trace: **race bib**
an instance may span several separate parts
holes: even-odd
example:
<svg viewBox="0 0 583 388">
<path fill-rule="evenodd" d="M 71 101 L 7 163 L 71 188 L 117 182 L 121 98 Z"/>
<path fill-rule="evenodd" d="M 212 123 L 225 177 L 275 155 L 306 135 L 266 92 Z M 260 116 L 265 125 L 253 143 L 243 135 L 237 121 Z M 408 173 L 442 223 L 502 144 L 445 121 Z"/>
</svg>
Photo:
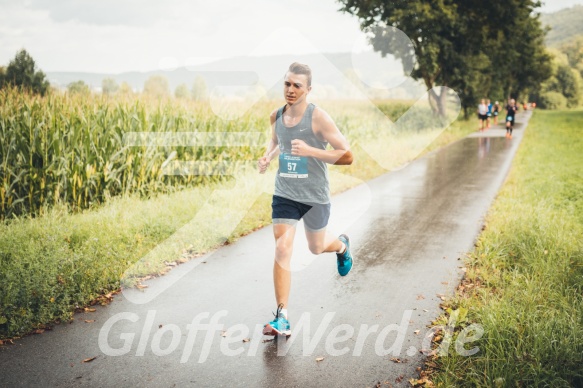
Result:
<svg viewBox="0 0 583 388">
<path fill-rule="evenodd" d="M 505 120 L 509 121 L 513 121 L 514 117 L 513 119 L 513 116 L 507 116 L 507 119 Z"/>
<path fill-rule="evenodd" d="M 279 157 L 279 176 L 287 178 L 308 178 L 308 161 L 307 157 L 298 156 L 294 156 L 286 153 L 282 153 Z"/>
</svg>

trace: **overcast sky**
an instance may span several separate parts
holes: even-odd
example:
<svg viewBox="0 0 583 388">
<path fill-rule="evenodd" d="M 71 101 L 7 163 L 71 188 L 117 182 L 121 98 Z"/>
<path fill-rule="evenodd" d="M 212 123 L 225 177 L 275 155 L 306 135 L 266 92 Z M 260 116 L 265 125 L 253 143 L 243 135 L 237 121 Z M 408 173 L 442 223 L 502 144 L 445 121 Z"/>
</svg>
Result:
<svg viewBox="0 0 583 388">
<path fill-rule="evenodd" d="M 216 0 L 212 1 L 196 0 L 41 0 L 0 0 L 0 64 L 6 65 L 20 48 L 26 48 L 43 71 L 79 71 L 109 73 L 129 71 L 144 71 L 203 63 L 213 59 L 243 55 L 262 55 L 346 52 L 364 49 L 364 38 L 355 17 L 338 12 L 339 5 L 336 0 L 289 0 L 285 1 L 269 0 Z M 577 4 L 583 4 L 583 0 L 547 0 L 542 12 L 550 12 Z M 302 35 L 304 39 L 293 39 L 296 34 Z M 300 46 L 293 41 L 303 42 Z"/>
</svg>

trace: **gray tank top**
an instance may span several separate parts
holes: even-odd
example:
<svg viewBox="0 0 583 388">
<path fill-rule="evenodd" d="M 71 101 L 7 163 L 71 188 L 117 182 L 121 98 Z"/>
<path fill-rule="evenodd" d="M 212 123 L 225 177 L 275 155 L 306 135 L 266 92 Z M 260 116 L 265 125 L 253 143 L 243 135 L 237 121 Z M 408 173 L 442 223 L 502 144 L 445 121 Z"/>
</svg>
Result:
<svg viewBox="0 0 583 388">
<path fill-rule="evenodd" d="M 283 114 L 286 106 L 279 109 L 276 115 L 275 129 L 280 150 L 279 161 L 279 168 L 275 180 L 275 195 L 287 198 L 302 203 L 311 203 L 326 204 L 330 202 L 330 197 L 328 173 L 326 163 L 315 158 L 291 156 L 291 141 L 297 139 L 302 140 L 310 146 L 325 150 L 328 143 L 317 138 L 313 131 L 312 124 L 312 117 L 315 105 L 311 102 L 307 107 L 301 120 L 298 124 L 292 127 L 286 127 L 283 122 Z"/>
</svg>

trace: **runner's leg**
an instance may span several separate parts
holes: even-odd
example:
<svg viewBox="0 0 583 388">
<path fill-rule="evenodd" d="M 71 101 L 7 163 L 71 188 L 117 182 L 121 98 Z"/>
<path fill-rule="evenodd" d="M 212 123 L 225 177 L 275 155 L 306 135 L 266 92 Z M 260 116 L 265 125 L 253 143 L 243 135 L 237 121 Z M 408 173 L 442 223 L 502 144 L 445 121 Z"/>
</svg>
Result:
<svg viewBox="0 0 583 388">
<path fill-rule="evenodd" d="M 315 231 L 311 231 L 307 229 L 305 232 L 309 247 L 309 248 L 312 253 L 317 255 L 322 253 L 329 252 L 333 252 L 337 253 L 341 251 L 343 247 L 343 245 L 339 239 L 335 236 L 325 230 Z"/>
<path fill-rule="evenodd" d="M 287 224 L 274 224 L 273 228 L 276 245 L 273 273 L 274 286 L 277 305 L 284 304 L 283 308 L 287 308 L 291 284 L 291 274 L 290 267 L 293 248 L 293 241 L 295 236 L 296 226 Z"/>
</svg>

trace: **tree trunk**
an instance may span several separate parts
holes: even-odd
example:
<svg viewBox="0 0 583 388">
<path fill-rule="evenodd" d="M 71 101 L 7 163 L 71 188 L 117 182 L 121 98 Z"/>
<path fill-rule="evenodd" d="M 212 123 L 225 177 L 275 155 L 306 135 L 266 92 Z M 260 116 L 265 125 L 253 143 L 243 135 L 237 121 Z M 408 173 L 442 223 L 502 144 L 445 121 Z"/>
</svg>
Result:
<svg viewBox="0 0 583 388">
<path fill-rule="evenodd" d="M 428 97 L 430 105 L 434 113 L 442 117 L 446 116 L 447 94 L 447 90 L 441 86 L 436 88 L 430 88 Z M 435 89 L 439 89 L 439 94 L 436 93 Z"/>
</svg>

